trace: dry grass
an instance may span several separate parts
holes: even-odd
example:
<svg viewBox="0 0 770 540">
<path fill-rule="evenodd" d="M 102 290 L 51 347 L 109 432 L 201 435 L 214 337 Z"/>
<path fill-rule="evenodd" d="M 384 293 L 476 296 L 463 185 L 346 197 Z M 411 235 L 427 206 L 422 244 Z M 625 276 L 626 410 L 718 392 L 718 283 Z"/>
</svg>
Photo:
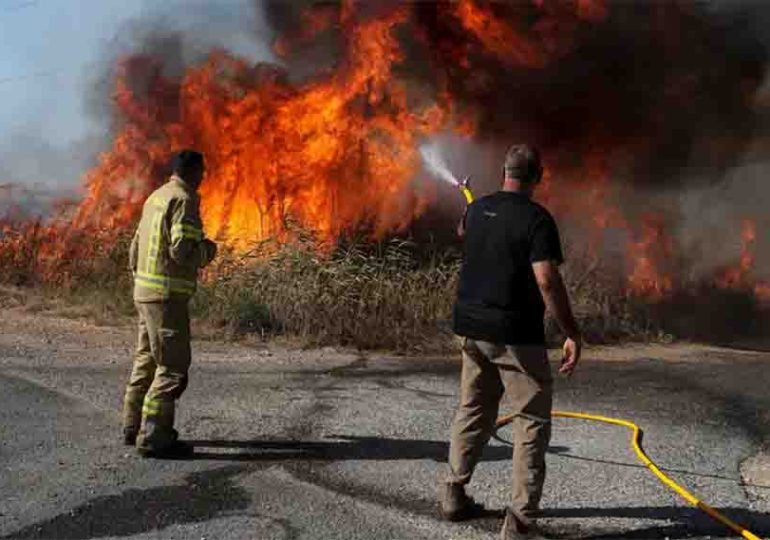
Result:
<svg viewBox="0 0 770 540">
<path fill-rule="evenodd" d="M 194 312 L 233 332 L 257 332 L 266 337 L 279 334 L 295 335 L 309 345 L 333 344 L 363 348 L 383 348 L 402 351 L 443 348 L 450 335 L 449 322 L 458 266 L 458 257 L 449 252 L 434 251 L 419 253 L 414 245 L 401 241 L 340 247 L 328 252 L 309 242 L 278 246 L 267 242 L 247 256 L 223 258 L 210 274 L 216 276 L 205 283 L 194 301 Z"/>
<path fill-rule="evenodd" d="M 461 258 L 456 250 L 418 247 L 407 242 L 395 240 L 379 244 L 351 245 L 328 251 L 309 241 L 288 245 L 265 244 L 247 256 L 225 256 L 209 274 L 214 277 L 205 282 L 194 302 L 194 313 L 232 335 L 251 331 L 267 338 L 278 335 L 296 336 L 309 345 L 340 345 L 411 352 L 452 349 L 451 316 Z M 670 339 L 653 321 L 645 305 L 627 297 L 623 286 L 606 267 L 584 256 L 577 256 L 564 268 L 565 280 L 574 302 L 575 311 L 590 342 L 601 343 L 628 340 Z M 560 334 L 552 320 L 547 324 L 549 340 L 557 340 Z"/>
<path fill-rule="evenodd" d="M 205 274 L 192 306 L 196 323 L 215 329 L 214 335 L 233 337 L 250 333 L 268 339 L 281 335 L 297 339 L 307 346 L 334 345 L 408 352 L 438 351 L 453 348 L 450 320 L 460 262 L 459 251 L 449 248 L 418 246 L 400 239 L 381 243 L 353 243 L 332 248 L 320 246 L 306 236 L 291 244 L 262 243 L 249 254 L 224 253 Z M 44 228 L 32 228 L 22 235 L 0 237 L 0 282 L 41 292 L 28 308 L 70 317 L 84 317 L 101 324 L 122 322 L 133 316 L 132 285 L 126 262 L 129 239 L 127 234 L 69 239 L 77 247 L 88 246 L 89 256 L 83 257 L 80 249 L 63 250 L 61 257 L 39 257 L 47 237 Z M 570 253 L 563 273 L 578 316 L 590 342 L 598 343 L 630 339 L 659 339 L 664 337 L 650 315 L 649 307 L 628 298 L 615 272 L 585 254 Z M 551 321 L 547 327 L 551 340 L 559 335 Z"/>
<path fill-rule="evenodd" d="M 588 343 L 612 343 L 629 340 L 642 341 L 670 341 L 675 338 L 666 332 L 654 312 L 654 304 L 628 294 L 625 275 L 619 268 L 611 266 L 611 262 L 573 244 L 567 244 L 565 251 L 566 262 L 561 270 L 576 316 Z M 547 319 L 546 332 L 550 341 L 554 341 L 559 335 L 558 329 L 553 319 Z"/>
<path fill-rule="evenodd" d="M 7 225 L 0 232 L 0 284 L 5 285 L 4 299 L 23 304 L 30 311 L 51 313 L 60 316 L 91 319 L 100 325 L 123 320 L 133 312 L 133 303 L 131 299 L 132 279 L 127 267 L 127 254 L 130 238 L 129 234 L 110 231 L 94 231 L 69 234 L 63 237 L 57 234 L 57 229 L 34 223 L 27 223 L 14 227 Z"/>
</svg>

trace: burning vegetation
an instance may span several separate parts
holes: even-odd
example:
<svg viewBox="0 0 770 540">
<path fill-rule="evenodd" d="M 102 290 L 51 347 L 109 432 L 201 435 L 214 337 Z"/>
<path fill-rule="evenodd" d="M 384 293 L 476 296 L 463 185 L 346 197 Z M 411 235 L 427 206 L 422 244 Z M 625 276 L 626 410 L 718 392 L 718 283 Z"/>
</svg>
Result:
<svg viewBox="0 0 770 540">
<path fill-rule="evenodd" d="M 770 274 L 758 254 L 767 243 L 765 215 L 735 200 L 718 238 L 700 234 L 692 212 L 710 212 L 708 206 L 692 211 L 677 203 L 692 190 L 710 190 L 747 160 L 767 160 L 766 46 L 759 37 L 768 10 L 758 5 L 719 8 L 699 3 L 611 3 L 600 0 L 505 2 L 470 0 L 423 2 L 344 2 L 267 2 L 262 6 L 279 36 L 272 46 L 281 62 L 257 64 L 223 50 L 214 50 L 179 73 L 169 69 L 164 54 L 150 50 L 123 55 L 114 67 L 112 145 L 84 177 L 85 198 L 39 224 L 7 219 L 0 227 L 0 265 L 19 281 L 72 285 L 99 272 L 94 260 L 120 261 L 117 239 L 131 233 L 146 196 L 165 180 L 168 156 L 181 147 L 194 147 L 206 154 L 207 176 L 201 188 L 203 218 L 207 232 L 239 257 L 268 241 L 284 244 L 298 241 L 298 230 L 311 233 L 323 254 L 355 237 L 378 241 L 415 232 L 432 215 L 447 215 L 442 189 L 420 180 L 428 175 L 421 163 L 419 146 L 448 134 L 479 147 L 525 141 L 541 148 L 547 171 L 539 197 L 556 215 L 572 244 L 584 246 L 585 268 L 609 271 L 624 296 L 658 304 L 691 291 L 733 290 L 752 295 L 754 303 L 770 302 Z M 460 165 L 490 172 L 477 191 L 494 190 L 499 163 Z"/>
</svg>

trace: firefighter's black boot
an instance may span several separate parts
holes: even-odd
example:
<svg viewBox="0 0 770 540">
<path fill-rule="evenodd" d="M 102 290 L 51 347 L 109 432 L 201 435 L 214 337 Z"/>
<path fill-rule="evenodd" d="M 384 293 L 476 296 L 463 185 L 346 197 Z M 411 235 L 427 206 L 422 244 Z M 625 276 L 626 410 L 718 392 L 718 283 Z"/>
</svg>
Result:
<svg viewBox="0 0 770 540">
<path fill-rule="evenodd" d="M 135 446 L 137 440 L 138 430 L 130 428 L 124 428 L 123 433 L 123 444 L 127 446 Z"/>
<path fill-rule="evenodd" d="M 193 445 L 183 441 L 176 440 L 166 446 L 158 448 L 145 445 L 138 446 L 137 451 L 142 457 L 160 459 L 189 459 L 193 457 L 194 453 L 194 449 Z"/>
<path fill-rule="evenodd" d="M 441 506 L 440 510 L 443 517 L 449 521 L 462 521 L 482 517 L 486 515 L 487 513 L 483 505 L 477 503 L 469 496 L 465 492 L 464 485 L 455 483 L 449 483 L 444 484 L 440 502 Z"/>
</svg>

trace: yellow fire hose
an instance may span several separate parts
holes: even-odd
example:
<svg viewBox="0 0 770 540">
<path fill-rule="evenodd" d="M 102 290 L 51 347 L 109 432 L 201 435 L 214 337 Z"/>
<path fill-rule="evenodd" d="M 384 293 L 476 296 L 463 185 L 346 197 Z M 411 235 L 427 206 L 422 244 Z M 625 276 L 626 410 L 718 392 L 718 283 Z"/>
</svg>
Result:
<svg viewBox="0 0 770 540">
<path fill-rule="evenodd" d="M 632 431 L 631 444 L 638 458 L 662 483 L 682 497 L 690 504 L 704 512 L 717 521 L 728 527 L 737 534 L 748 540 L 761 540 L 761 538 L 751 532 L 744 527 L 734 522 L 718 511 L 699 499 L 679 484 L 666 475 L 646 454 L 641 445 L 642 429 L 636 424 L 627 420 L 603 416 L 581 413 L 561 411 L 553 411 L 551 416 L 593 421 L 622 426 Z M 499 417 L 496 423 L 496 430 L 512 422 L 514 415 Z"/>
<path fill-rule="evenodd" d="M 665 474 L 660 469 L 646 454 L 641 445 L 642 429 L 636 424 L 627 420 L 603 416 L 572 412 L 560 411 L 553 411 L 551 416 L 593 421 L 622 426 L 632 430 L 631 444 L 638 458 L 663 484 L 685 499 L 688 503 L 704 512 L 717 521 L 726 526 L 739 535 L 748 540 L 763 540 L 742 526 L 734 522 L 718 511 L 699 499 Z M 470 178 L 466 177 L 458 186 L 468 204 L 474 202 L 474 196 L 469 186 Z M 496 429 L 499 429 L 513 421 L 514 415 L 499 417 L 496 423 Z"/>
</svg>

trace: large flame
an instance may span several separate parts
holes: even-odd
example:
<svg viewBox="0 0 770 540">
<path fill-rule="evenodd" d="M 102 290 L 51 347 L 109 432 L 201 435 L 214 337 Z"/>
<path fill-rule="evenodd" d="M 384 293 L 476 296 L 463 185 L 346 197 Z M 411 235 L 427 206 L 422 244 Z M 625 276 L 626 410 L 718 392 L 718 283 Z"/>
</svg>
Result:
<svg viewBox="0 0 770 540">
<path fill-rule="evenodd" d="M 180 77 L 166 74 L 162 60 L 149 55 L 129 55 L 118 62 L 112 97 L 117 123 L 112 145 L 85 178 L 85 200 L 46 226 L 31 226 L 27 234 L 5 224 L 0 234 L 0 249 L 14 254 L 27 235 L 40 239 L 37 257 L 49 276 L 66 274 L 66 260 L 87 259 L 95 246 L 134 226 L 145 197 L 165 179 L 168 157 L 183 146 L 197 148 L 206 155 L 207 175 L 201 188 L 203 222 L 209 235 L 239 251 L 265 238 L 288 239 L 297 228 L 310 231 L 330 243 L 350 232 L 363 230 L 375 239 L 404 229 L 431 204 L 430 194 L 421 192 L 412 181 L 420 172 L 419 146 L 432 136 L 449 130 L 471 139 L 489 135 L 479 131 L 479 117 L 489 117 L 492 105 L 467 99 L 473 90 L 489 85 L 490 71 L 476 68 L 480 60 L 512 74 L 559 71 L 558 65 L 595 26 L 605 24 L 611 12 L 604 0 L 535 1 L 506 4 L 475 0 L 438 3 L 429 9 L 432 24 L 443 27 L 453 39 L 433 39 L 415 21 L 421 4 L 398 3 L 365 15 L 363 4 L 347 0 L 337 6 L 326 3 L 307 10 L 300 31 L 279 37 L 273 48 L 281 55 L 290 55 L 293 44 L 311 42 L 320 32 L 335 31 L 342 41 L 340 58 L 334 67 L 300 83 L 291 83 L 284 69 L 269 64 L 254 65 L 223 50 L 212 51 L 204 62 L 188 67 Z M 596 105 L 597 122 L 580 127 L 580 140 L 570 146 L 545 139 L 546 177 L 540 195 L 559 218 L 581 223 L 597 257 L 607 230 L 625 236 L 625 278 L 630 293 L 659 301 L 682 285 L 670 265 L 676 250 L 665 216 L 653 210 L 631 217 L 618 205 L 610 159 L 616 154 L 644 152 L 650 141 L 633 133 L 615 133 L 601 123 L 601 102 Z M 740 260 L 713 278 L 718 287 L 751 290 L 759 297 L 770 299 L 770 285 L 754 276 L 756 228 L 751 220 L 744 221 Z M 680 104 L 699 81 L 692 77 L 678 76 L 672 80 L 660 102 Z M 419 77 L 406 69 L 417 46 L 428 48 Z M 459 90 L 448 81 L 459 73 L 470 82 Z M 665 118 L 643 119 L 653 133 Z M 596 100 L 616 98 L 602 87 Z M 551 112 L 536 101 L 542 113 L 557 117 L 560 111 Z M 578 132 L 567 120 L 559 128 Z M 404 34 L 411 34 L 410 48 L 404 47 Z M 553 178 L 570 189 L 553 188 Z M 443 54 L 450 65 L 439 65 Z M 579 153 L 580 160 L 563 157 Z M 673 47 L 671 39 L 660 46 Z"/>
<path fill-rule="evenodd" d="M 265 237 L 283 237 L 292 221 L 329 241 L 357 227 L 368 227 L 375 237 L 404 227 L 419 214 L 425 204 L 409 185 L 419 165 L 417 149 L 420 139 L 452 126 L 449 102 L 411 104 L 405 86 L 391 72 L 404 57 L 393 31 L 407 19 L 404 10 L 396 10 L 385 17 L 348 25 L 345 62 L 329 77 L 296 88 L 283 81 L 278 70 L 267 66 L 253 67 L 221 51 L 213 53 L 202 66 L 191 68 L 179 82 L 166 79 L 151 59 L 133 58 L 123 61 L 116 85 L 115 102 L 126 121 L 114 144 L 88 178 L 89 197 L 78 213 L 76 223 L 132 218 L 137 205 L 153 186 L 151 180 L 175 149 L 188 146 L 200 149 L 206 156 L 207 176 L 201 188 L 203 217 L 208 233 L 236 248 L 244 248 Z M 128 86 L 137 69 L 149 70 L 151 88 L 142 99 Z M 161 122 L 167 96 L 175 96 L 171 119 Z M 104 204 L 114 205 L 128 214 L 105 212 Z M 141 178 L 140 183 L 127 189 L 126 178 Z"/>
</svg>

